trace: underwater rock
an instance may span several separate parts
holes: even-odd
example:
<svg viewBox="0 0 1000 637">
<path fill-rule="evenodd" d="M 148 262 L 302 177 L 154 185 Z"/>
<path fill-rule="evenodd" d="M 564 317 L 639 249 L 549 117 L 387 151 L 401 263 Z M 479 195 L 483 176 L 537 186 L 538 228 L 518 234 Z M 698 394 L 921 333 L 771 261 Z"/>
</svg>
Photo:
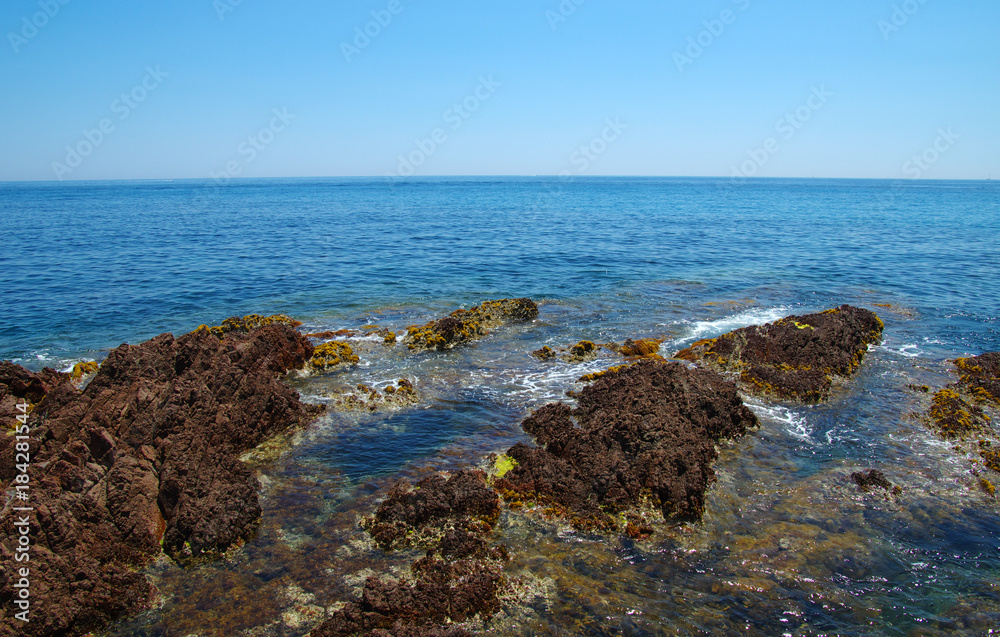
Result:
<svg viewBox="0 0 1000 637">
<path fill-rule="evenodd" d="M 373 412 L 383 410 L 401 409 L 416 404 L 420 400 L 412 382 L 405 378 L 398 380 L 395 385 L 389 384 L 381 391 L 363 384 L 356 385 L 355 391 L 349 392 L 336 396 L 330 406 L 334 410 L 342 412 L 362 411 L 367 412 Z"/>
<path fill-rule="evenodd" d="M 412 487 L 404 480 L 396 484 L 374 514 L 362 522 L 378 545 L 385 550 L 419 542 L 426 542 L 428 537 L 436 538 L 444 534 L 444 527 L 458 525 L 470 530 L 489 532 L 499 516 L 499 496 L 487 483 L 485 473 L 478 470 L 462 470 L 447 478 L 437 475 L 422 479 Z"/>
<path fill-rule="evenodd" d="M 619 525 L 611 515 L 649 501 L 666 517 L 697 518 L 703 512 L 705 491 L 715 477 L 711 466 L 717 456 L 716 443 L 722 439 L 739 437 L 758 424 L 756 417 L 740 400 L 734 385 L 714 372 L 654 359 L 646 359 L 608 371 L 577 394 L 577 408 L 553 402 L 538 409 L 522 423 L 523 430 L 535 437 L 537 448 L 520 443 L 509 449 L 506 455 L 514 461 L 504 475 L 495 479 L 493 484 L 509 502 L 535 501 L 548 505 L 548 512 L 565 516 L 578 528 L 616 529 Z"/>
<path fill-rule="evenodd" d="M 487 538 L 499 516 L 499 496 L 486 482 L 486 474 L 478 470 L 463 470 L 446 477 L 437 474 L 411 485 L 404 480 L 396 484 L 373 515 L 363 521 L 376 543 L 385 550 L 416 544 L 428 547 L 426 554 L 411 565 L 411 578 L 394 579 L 372 576 L 365 581 L 360 599 L 348 602 L 310 633 L 311 637 L 327 637 L 352 635 L 439 636 L 457 637 L 471 634 L 465 629 L 447 624 L 467 621 L 475 617 L 488 618 L 500 609 L 500 595 L 508 584 L 503 572 L 507 556 L 505 547 L 491 544 Z"/>
<path fill-rule="evenodd" d="M 557 355 L 556 351 L 548 346 L 544 346 L 539 349 L 532 352 L 531 355 L 537 359 L 542 361 L 554 359 Z"/>
<path fill-rule="evenodd" d="M 0 368 L 9 396 L 20 394 L 36 403 L 31 413 L 31 531 L 32 603 L 43 609 L 18 631 L 20 635 L 84 634 L 122 614 L 148 605 L 153 591 L 144 576 L 135 570 L 163 552 L 180 561 L 210 558 L 251 537 L 261 513 L 258 480 L 236 457 L 276 434 L 314 419 L 321 408 L 301 404 L 297 393 L 278 379 L 285 370 L 303 365 L 313 353 L 308 340 L 286 325 L 274 324 L 243 333 L 235 329 L 222 338 L 203 328 L 178 338 L 166 333 L 137 346 L 123 345 L 111 352 L 85 390 L 77 391 L 66 376 L 49 371 L 34 376 L 6 363 Z M 2 564 L 13 564 L 13 516 L 5 515 L 2 524 Z M 0 614 L 11 611 L 15 579 L 0 579 Z"/>
<path fill-rule="evenodd" d="M 677 353 L 676 358 L 703 363 L 719 371 L 739 373 L 742 387 L 752 393 L 805 402 L 818 402 L 828 398 L 834 377 L 847 378 L 854 374 L 864 358 L 868 345 L 879 342 L 884 324 L 873 312 L 847 305 L 817 313 L 788 317 L 765 325 L 740 328 L 713 339 L 704 339 Z"/>
<path fill-rule="evenodd" d="M 856 472 L 851 474 L 851 480 L 858 485 L 859 489 L 866 492 L 878 487 L 887 491 L 897 492 L 902 490 L 898 487 L 895 487 L 885 476 L 882 472 L 876 469 L 871 469 L 866 472 Z"/>
<path fill-rule="evenodd" d="M 529 298 L 488 301 L 467 311 L 460 309 L 453 312 L 448 316 L 421 326 L 411 326 L 407 328 L 407 333 L 402 340 L 410 350 L 444 350 L 479 338 L 487 334 L 489 330 L 508 322 L 527 322 L 538 317 L 538 306 Z"/>
</svg>

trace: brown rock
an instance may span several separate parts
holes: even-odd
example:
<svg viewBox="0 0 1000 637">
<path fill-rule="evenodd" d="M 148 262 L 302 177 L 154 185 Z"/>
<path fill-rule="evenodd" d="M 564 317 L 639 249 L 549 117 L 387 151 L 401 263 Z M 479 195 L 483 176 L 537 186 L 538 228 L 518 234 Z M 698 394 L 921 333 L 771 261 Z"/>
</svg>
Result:
<svg viewBox="0 0 1000 637">
<path fill-rule="evenodd" d="M 448 316 L 421 326 L 409 326 L 403 340 L 410 350 L 444 350 L 480 338 L 496 327 L 509 322 L 526 322 L 538 317 L 538 308 L 534 302 L 526 298 L 487 301 L 467 311 L 459 309 Z"/>
<path fill-rule="evenodd" d="M 551 403 L 539 409 L 522 423 L 524 430 L 535 437 L 537 449 L 518 443 L 506 453 L 517 463 L 495 484 L 508 499 L 537 499 L 553 505 L 553 511 L 570 517 L 580 527 L 615 528 L 615 523 L 609 514 L 637 504 L 647 495 L 657 502 L 665 516 L 699 517 L 704 507 L 704 492 L 715 476 L 711 466 L 717 456 L 716 441 L 739 436 L 758 423 L 756 418 L 741 402 L 732 383 L 707 370 L 690 370 L 677 363 L 646 359 L 632 365 L 610 370 L 578 394 L 578 405 L 575 409 L 561 403 Z"/>
<path fill-rule="evenodd" d="M 313 347 L 295 331 L 281 322 L 245 332 L 235 328 L 221 339 L 209 330 L 199 330 L 175 339 L 167 333 L 137 346 L 124 345 L 111 352 L 82 394 L 69 383 L 68 376 L 46 371 L 37 375 L 8 364 L 0 364 L 0 375 L 7 389 L 0 405 L 8 404 L 10 396 L 28 396 L 36 403 L 31 415 L 31 464 L 30 471 L 32 599 L 39 611 L 28 624 L 18 625 L 18 635 L 80 635 L 149 602 L 152 592 L 146 578 L 133 570 L 164 551 L 178 560 L 209 558 L 250 537 L 260 514 L 257 479 L 235 457 L 275 434 L 313 419 L 319 410 L 301 403 L 296 392 L 279 381 L 278 374 L 307 362 Z M 13 582 L 9 576 L 0 581 L 0 635 L 10 635 Z M 5 568 L 16 539 L 12 516 L 4 512 L 0 547 Z M 11 467 L 4 456 L 3 475 L 11 476 Z"/>
<path fill-rule="evenodd" d="M 884 325 L 874 312 L 846 305 L 823 312 L 801 316 L 792 316 L 761 326 L 750 326 L 738 329 L 716 338 L 699 341 L 676 354 L 676 358 L 701 362 L 719 371 L 738 372 L 744 389 L 754 393 L 807 402 L 824 401 L 829 395 L 833 376 L 846 377 L 853 375 L 861 363 L 870 344 L 879 342 Z"/>
</svg>

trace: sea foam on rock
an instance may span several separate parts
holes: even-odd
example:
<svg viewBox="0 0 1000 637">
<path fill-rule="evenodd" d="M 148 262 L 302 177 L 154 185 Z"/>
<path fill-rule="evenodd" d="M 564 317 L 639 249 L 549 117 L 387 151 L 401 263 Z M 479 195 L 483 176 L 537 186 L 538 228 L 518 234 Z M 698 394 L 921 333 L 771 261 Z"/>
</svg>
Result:
<svg viewBox="0 0 1000 637">
<path fill-rule="evenodd" d="M 817 313 L 787 317 L 771 323 L 740 328 L 713 339 L 704 339 L 677 353 L 676 358 L 699 362 L 719 371 L 739 373 L 742 388 L 751 393 L 806 402 L 818 402 L 828 399 L 834 377 L 848 378 L 859 368 L 869 345 L 880 342 L 884 325 L 877 315 L 867 310 L 847 305 Z"/>
<path fill-rule="evenodd" d="M 236 457 L 276 434 L 314 419 L 321 409 L 301 403 L 297 393 L 278 379 L 281 373 L 306 363 L 314 350 L 306 338 L 282 322 L 219 334 L 204 328 L 177 338 L 165 333 L 138 346 L 123 345 L 112 351 L 82 393 L 71 384 L 69 375 L 46 370 L 36 375 L 9 363 L 0 364 L 0 406 L 7 412 L 14 400 L 24 399 L 33 404 L 30 420 L 31 592 L 34 612 L 29 623 L 17 626 L 17 635 L 77 635 L 98 628 L 118 616 L 149 604 L 154 592 L 144 576 L 135 570 L 163 552 L 182 562 L 211 558 L 250 538 L 261 515 L 258 479 Z M 12 601 L 16 581 L 8 570 L 0 584 L 0 635 L 13 634 Z M 13 565 L 13 515 L 3 512 L 0 564 Z M 3 480 L 10 481 L 12 436 L 1 436 L 0 447 Z"/>
</svg>

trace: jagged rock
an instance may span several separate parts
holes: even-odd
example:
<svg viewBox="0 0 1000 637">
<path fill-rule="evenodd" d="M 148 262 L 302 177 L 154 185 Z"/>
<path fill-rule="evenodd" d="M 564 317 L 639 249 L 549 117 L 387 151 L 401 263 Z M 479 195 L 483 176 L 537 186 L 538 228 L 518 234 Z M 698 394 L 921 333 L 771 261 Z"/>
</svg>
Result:
<svg viewBox="0 0 1000 637">
<path fill-rule="evenodd" d="M 528 298 L 488 301 L 467 311 L 459 309 L 448 316 L 421 326 L 409 326 L 402 342 L 411 350 L 444 350 L 479 338 L 487 334 L 489 330 L 508 322 L 525 322 L 538 317 L 538 306 Z"/>
<path fill-rule="evenodd" d="M 0 402 L 5 410 L 13 395 L 35 402 L 30 419 L 30 500 L 32 599 L 39 611 L 28 624 L 18 626 L 18 635 L 78 635 L 97 629 L 115 617 L 150 603 L 151 585 L 135 569 L 164 552 L 181 561 L 215 556 L 250 537 L 261 514 L 257 496 L 259 482 L 236 457 L 273 435 L 314 418 L 319 410 L 301 403 L 296 392 L 279 381 L 281 372 L 303 365 L 313 352 L 310 343 L 287 325 L 275 324 L 244 332 L 235 329 L 221 338 L 205 329 L 176 338 L 166 333 L 138 346 L 123 345 L 112 351 L 84 391 L 74 389 L 67 375 L 46 370 L 36 375 L 8 363 L 0 364 L 0 377 L 7 389 Z M 6 573 L 0 580 L 0 636 L 10 634 L 14 580 Z M 0 565 L 12 565 L 13 516 L 3 512 Z M 4 479 L 11 478 L 8 448 L 0 449 Z"/>
<path fill-rule="evenodd" d="M 874 312 L 846 305 L 819 313 L 789 317 L 761 326 L 749 326 L 732 331 L 717 338 L 701 340 L 676 354 L 676 358 L 699 362 L 719 371 L 739 373 L 742 386 L 748 392 L 805 402 L 818 402 L 828 398 L 834 377 L 848 377 L 854 374 L 864 358 L 868 345 L 879 342 L 884 325 Z"/>
<path fill-rule="evenodd" d="M 495 490 L 487 485 L 484 471 L 458 471 L 447 479 L 439 475 L 432 476 L 417 482 L 414 489 L 405 480 L 395 485 L 373 516 L 365 520 L 364 525 L 378 545 L 387 549 L 410 543 L 429 534 L 432 538 L 443 534 L 441 524 L 452 525 L 459 523 L 474 529 L 491 529 L 499 514 L 499 498 Z"/>
<path fill-rule="evenodd" d="M 464 629 L 446 624 L 492 615 L 500 609 L 500 595 L 507 585 L 502 569 L 508 557 L 504 547 L 491 545 L 488 536 L 499 515 L 499 497 L 487 484 L 485 472 L 475 470 L 457 472 L 447 478 L 437 475 L 422 480 L 412 487 L 403 480 L 394 487 L 373 516 L 363 522 L 375 540 L 384 549 L 417 543 L 429 547 L 425 556 L 411 566 L 412 578 L 395 579 L 372 576 L 366 580 L 360 599 L 348 602 L 310 633 L 311 637 L 362 635 L 374 637 L 390 635 L 399 636 L 456 637 L 471 634 Z"/>
<path fill-rule="evenodd" d="M 506 452 L 514 465 L 494 483 L 508 501 L 536 500 L 550 505 L 550 509 L 569 518 L 577 527 L 613 529 L 617 526 L 611 515 L 650 498 L 666 517 L 695 518 L 703 512 L 705 491 L 715 476 L 711 466 L 717 455 L 715 444 L 722 439 L 738 437 L 757 424 L 757 419 L 741 402 L 733 384 L 711 371 L 699 369 L 690 370 L 678 363 L 647 359 L 608 371 L 578 394 L 576 409 L 562 403 L 550 403 L 537 410 L 521 424 L 525 431 L 535 437 L 538 448 L 519 443 Z"/>
</svg>

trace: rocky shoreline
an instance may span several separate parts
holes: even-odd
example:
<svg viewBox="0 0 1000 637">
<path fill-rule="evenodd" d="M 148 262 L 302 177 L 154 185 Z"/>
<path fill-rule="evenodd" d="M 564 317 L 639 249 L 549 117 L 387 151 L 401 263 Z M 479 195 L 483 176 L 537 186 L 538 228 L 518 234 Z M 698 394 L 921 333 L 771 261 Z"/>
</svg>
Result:
<svg viewBox="0 0 1000 637">
<path fill-rule="evenodd" d="M 532 354 L 540 360 L 590 361 L 601 347 L 622 357 L 622 364 L 580 380 L 589 383 L 571 399 L 542 405 L 520 423 L 536 446 L 519 443 L 491 460 L 491 471 L 467 470 L 397 484 L 362 525 L 381 551 L 420 548 L 424 553 L 403 577 L 371 575 L 359 595 L 328 614 L 310 635 L 467 635 L 472 618 L 484 621 L 499 610 L 513 583 L 504 573 L 509 551 L 492 533 L 502 511 L 529 510 L 584 531 L 647 538 L 660 526 L 701 517 L 720 443 L 745 435 L 759 424 L 738 393 L 807 404 L 825 400 L 859 370 L 868 347 L 879 342 L 884 325 L 873 312 L 845 305 L 826 311 L 744 328 L 692 345 L 666 360 L 660 351 L 661 339 L 646 338 L 601 345 L 586 340 L 565 348 L 544 347 Z M 307 426 L 324 408 L 305 403 L 283 379 L 287 373 L 326 374 L 360 362 L 342 333 L 301 334 L 288 316 L 250 316 L 200 328 L 176 339 L 167 333 L 140 345 L 117 347 L 98 367 L 82 392 L 73 376 L 48 369 L 35 373 L 8 362 L 0 362 L 0 418 L 13 423 L 17 404 L 30 403 L 32 511 L 32 602 L 47 611 L 13 633 L 15 518 L 5 512 L 0 556 L 4 569 L 0 583 L 0 635 L 81 635 L 154 604 L 155 590 L 139 569 L 163 555 L 186 567 L 220 558 L 252 537 L 260 518 L 259 481 L 238 457 L 276 435 Z M 989 411 L 1000 404 L 1000 352 L 955 361 L 961 379 L 935 393 L 925 420 L 945 438 L 969 439 L 979 454 L 983 491 L 993 494 L 987 473 L 1000 471 Z M 468 345 L 502 325 L 537 319 L 538 307 L 531 299 L 500 299 L 407 330 L 399 345 L 413 355 Z M 402 379 L 381 391 L 360 385 L 330 406 L 346 411 L 402 408 L 420 402 L 412 382 Z M 9 486 L 16 475 L 14 437 L 0 436 L 0 478 Z M 878 470 L 851 476 L 860 490 L 897 489 Z M 395 347 L 396 333 L 369 325 L 386 347 Z"/>
</svg>

